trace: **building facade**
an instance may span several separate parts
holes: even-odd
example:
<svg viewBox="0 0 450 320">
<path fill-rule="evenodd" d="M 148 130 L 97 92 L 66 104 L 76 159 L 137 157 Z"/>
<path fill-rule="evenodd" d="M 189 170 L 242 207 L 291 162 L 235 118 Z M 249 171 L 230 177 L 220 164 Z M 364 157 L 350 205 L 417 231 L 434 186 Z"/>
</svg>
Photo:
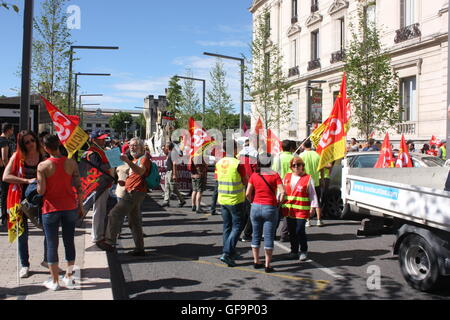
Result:
<svg viewBox="0 0 450 320">
<path fill-rule="evenodd" d="M 402 122 L 389 132 L 391 140 L 399 141 L 403 133 L 407 139 L 425 142 L 433 135 L 444 140 L 446 131 L 447 90 L 448 20 L 448 0 L 373 0 L 254 0 L 249 10 L 253 15 L 254 24 L 264 8 L 269 8 L 270 15 L 271 41 L 278 44 L 284 57 L 284 71 L 292 85 L 289 99 L 293 109 L 293 115 L 289 125 L 285 125 L 281 131 L 281 139 L 301 140 L 307 137 L 317 124 L 328 117 L 340 87 L 343 72 L 345 49 L 351 39 L 350 23 L 357 24 L 357 9 L 359 2 L 364 4 L 368 19 L 373 19 L 380 31 L 382 47 L 391 54 L 391 65 L 399 77 L 400 104 L 404 109 Z M 348 135 L 348 139 L 359 136 L 357 130 L 353 128 Z M 375 138 L 381 140 L 385 133 L 375 131 Z"/>
<path fill-rule="evenodd" d="M 107 133 L 112 137 L 121 138 L 118 133 L 114 131 L 114 129 L 110 127 L 109 123 L 109 119 L 114 115 L 122 111 L 123 112 L 125 111 L 131 114 L 133 118 L 137 118 L 144 112 L 141 110 L 120 110 L 116 109 L 94 108 L 84 108 L 82 118 L 82 129 L 89 133 L 95 130 L 101 130 Z M 139 132 L 136 132 L 136 124 L 134 123 L 128 127 L 128 135 L 140 136 Z"/>
</svg>

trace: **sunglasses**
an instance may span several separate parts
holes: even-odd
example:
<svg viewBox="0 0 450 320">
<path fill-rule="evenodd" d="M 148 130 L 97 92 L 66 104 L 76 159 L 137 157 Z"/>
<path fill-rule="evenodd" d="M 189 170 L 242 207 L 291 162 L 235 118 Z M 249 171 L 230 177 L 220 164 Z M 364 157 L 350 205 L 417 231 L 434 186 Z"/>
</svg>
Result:
<svg viewBox="0 0 450 320">
<path fill-rule="evenodd" d="M 33 143 L 37 142 L 33 139 L 29 139 L 31 140 L 24 141 L 25 146 L 26 145 L 30 145 L 28 144 Z"/>
<path fill-rule="evenodd" d="M 298 167 L 304 167 L 304 165 L 302 164 L 293 164 L 292 167 L 294 168 L 298 168 L 296 167 L 300 168 Z"/>
</svg>

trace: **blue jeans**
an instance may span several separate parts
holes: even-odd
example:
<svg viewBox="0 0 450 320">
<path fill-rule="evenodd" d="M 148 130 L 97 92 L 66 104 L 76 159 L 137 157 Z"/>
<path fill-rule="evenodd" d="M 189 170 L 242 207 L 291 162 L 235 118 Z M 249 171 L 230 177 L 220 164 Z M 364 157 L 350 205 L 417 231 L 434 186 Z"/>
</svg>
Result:
<svg viewBox="0 0 450 320">
<path fill-rule="evenodd" d="M 278 220 L 278 207 L 270 205 L 252 204 L 251 209 L 250 217 L 253 230 L 251 247 L 256 248 L 260 248 L 261 238 L 262 234 L 264 234 L 264 248 L 269 250 L 274 248 L 274 240 L 276 228 Z"/>
<path fill-rule="evenodd" d="M 235 248 L 239 239 L 244 223 L 244 202 L 236 205 L 222 205 L 223 231 L 223 253 L 228 256 L 236 254 Z"/>
<path fill-rule="evenodd" d="M 69 210 L 67 211 L 61 211 L 49 213 L 43 215 L 43 224 L 47 246 L 47 261 L 49 265 L 54 264 L 59 262 L 58 253 L 58 247 L 59 241 L 58 234 L 60 223 L 62 227 L 62 234 L 65 250 L 65 258 L 67 262 L 75 261 L 76 254 L 75 253 L 75 246 L 74 242 L 76 221 L 77 221 L 79 217 L 76 210 Z"/>
<path fill-rule="evenodd" d="M 300 252 L 307 252 L 308 250 L 306 231 L 305 229 L 306 219 L 298 219 L 287 217 L 287 223 L 289 232 L 291 247 L 291 253 L 298 253 L 300 245 Z"/>
</svg>

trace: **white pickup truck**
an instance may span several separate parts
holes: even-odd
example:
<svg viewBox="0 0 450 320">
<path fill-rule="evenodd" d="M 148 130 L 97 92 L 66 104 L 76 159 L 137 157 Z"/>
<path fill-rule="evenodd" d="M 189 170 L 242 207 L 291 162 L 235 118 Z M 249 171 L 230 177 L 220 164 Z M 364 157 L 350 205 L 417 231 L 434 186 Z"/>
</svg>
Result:
<svg viewBox="0 0 450 320">
<path fill-rule="evenodd" d="M 376 220 L 384 222 L 389 221 L 391 226 L 397 234 L 393 247 L 393 253 L 398 254 L 401 270 L 407 282 L 413 287 L 422 291 L 431 291 L 443 284 L 447 285 L 450 272 L 450 192 L 444 190 L 445 182 L 449 171 L 449 167 L 419 168 L 394 168 L 384 169 L 362 168 L 348 168 L 344 162 L 342 174 L 342 198 L 345 211 L 367 214 Z"/>
</svg>

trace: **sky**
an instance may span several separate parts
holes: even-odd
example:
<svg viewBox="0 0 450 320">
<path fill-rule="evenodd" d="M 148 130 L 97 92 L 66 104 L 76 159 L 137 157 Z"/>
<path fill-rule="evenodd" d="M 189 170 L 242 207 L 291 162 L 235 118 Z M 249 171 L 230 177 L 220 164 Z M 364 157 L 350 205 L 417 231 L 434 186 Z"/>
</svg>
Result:
<svg viewBox="0 0 450 320">
<path fill-rule="evenodd" d="M 105 46 L 118 46 L 120 50 L 77 50 L 76 55 L 80 60 L 73 63 L 74 72 L 91 73 L 111 73 L 111 77 L 79 76 L 80 94 L 103 94 L 103 97 L 83 97 L 82 104 L 99 103 L 101 108 L 130 109 L 143 106 L 144 98 L 150 95 L 164 95 L 169 79 L 174 75 L 186 75 L 187 69 L 192 69 L 193 77 L 207 80 L 206 89 L 210 89 L 209 72 L 217 59 L 203 55 L 203 51 L 238 57 L 244 54 L 248 57 L 252 30 L 252 16 L 248 10 L 252 0 L 176 0 L 168 1 L 146 0 L 70 0 L 66 6 L 76 5 L 80 10 L 80 28 L 71 30 L 74 45 Z M 0 84 L 0 95 L 15 96 L 20 88 L 20 78 L 17 74 L 21 63 L 23 28 L 23 1 L 10 0 L 7 2 L 17 4 L 21 10 L 18 14 L 11 10 L 0 9 Z M 238 61 L 223 60 L 227 74 L 226 81 L 238 114 L 240 104 L 240 70 Z M 42 0 L 35 0 L 34 16 L 40 16 Z M 196 82 L 198 97 L 202 99 L 202 82 Z"/>
</svg>

